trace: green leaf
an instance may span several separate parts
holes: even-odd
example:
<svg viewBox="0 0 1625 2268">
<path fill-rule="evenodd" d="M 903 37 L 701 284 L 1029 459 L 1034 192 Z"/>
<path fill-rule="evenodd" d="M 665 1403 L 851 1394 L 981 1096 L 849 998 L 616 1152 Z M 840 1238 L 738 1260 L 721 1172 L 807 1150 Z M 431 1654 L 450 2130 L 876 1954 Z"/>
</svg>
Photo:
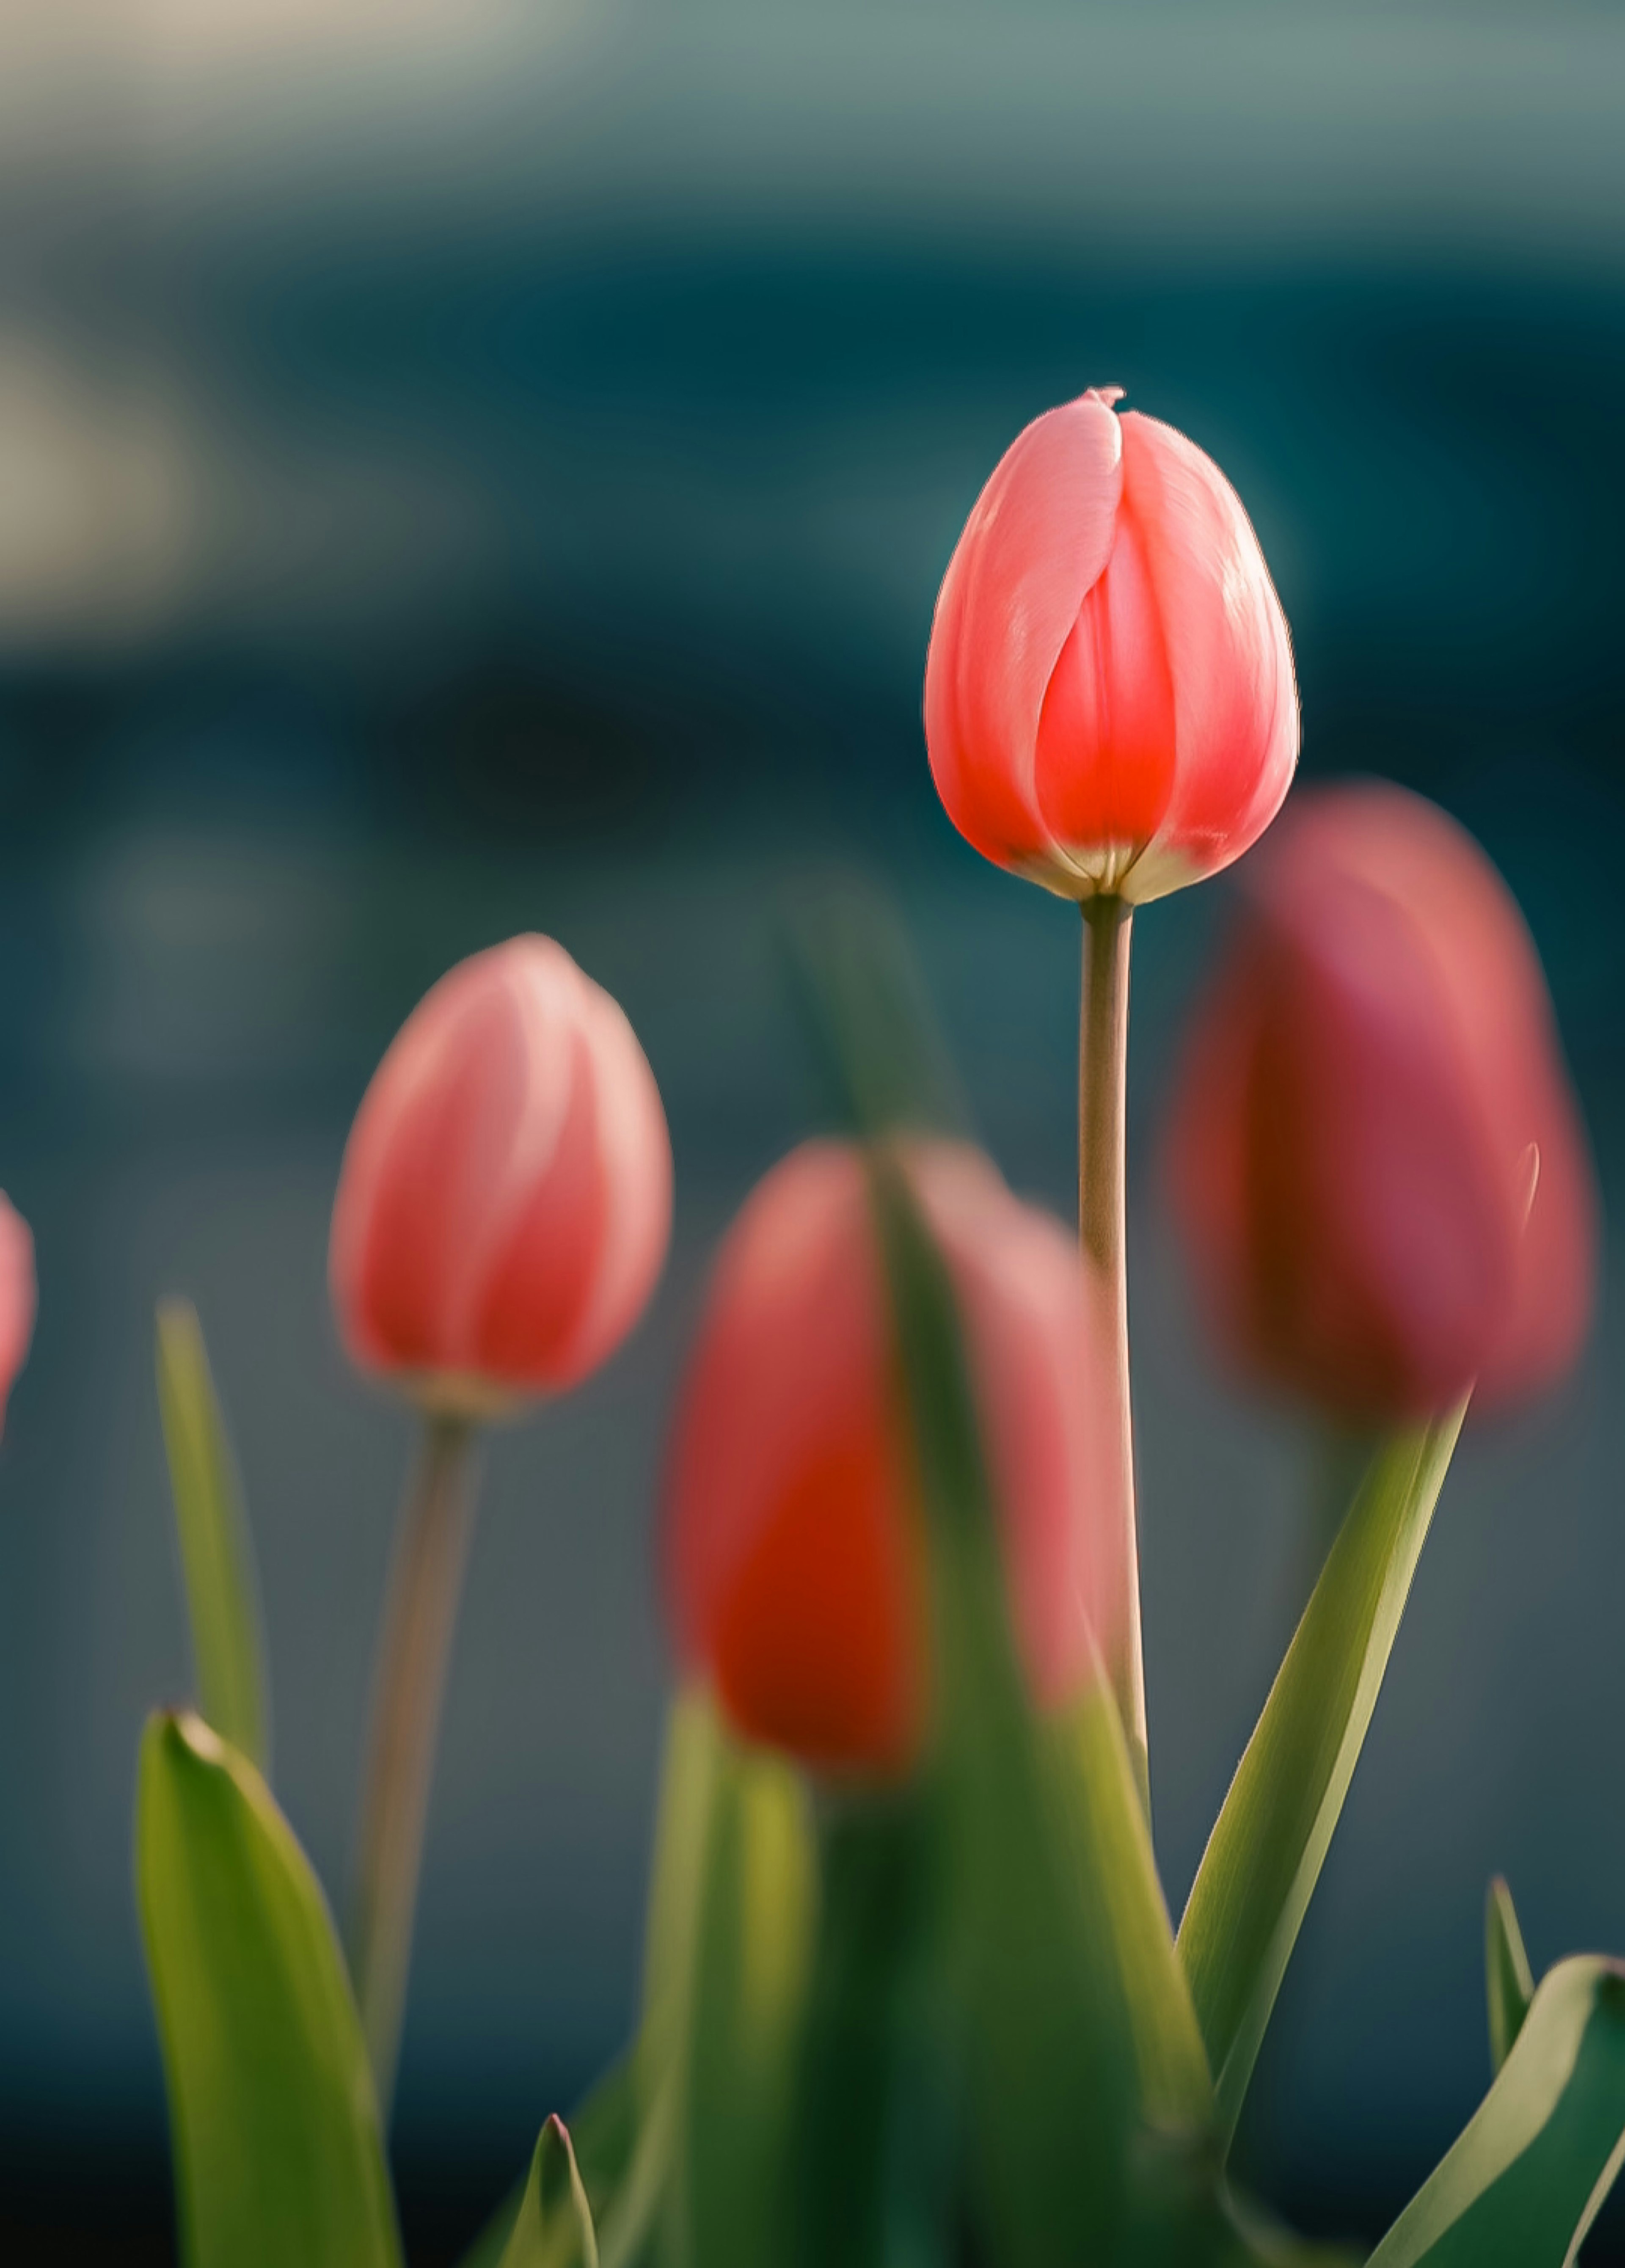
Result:
<svg viewBox="0 0 1625 2268">
<path fill-rule="evenodd" d="M 815 1901 L 815 1863 L 805 1789 L 782 1757 L 740 1745 L 716 1726 L 686 1980 L 664 2002 L 682 2011 L 667 2044 L 673 2178 L 667 2191 L 660 2244 L 663 2259 L 699 2268 L 746 2268 L 783 2256 L 798 2044 L 808 1978 Z"/>
<path fill-rule="evenodd" d="M 935 1891 L 940 1871 L 934 1808 L 916 1780 L 901 1786 L 830 1790 L 821 1810 L 819 1924 L 797 2092 L 790 2243 L 779 2253 L 801 2268 L 880 2268 L 901 2257 L 915 2264 L 948 2260 L 957 2141 L 951 2033 L 945 2021 Z"/>
<path fill-rule="evenodd" d="M 1120 1719 L 1103 1685 L 1059 1724 L 1041 1727 L 1030 1705 L 1011 1632 L 995 1515 L 951 1283 L 899 1165 L 881 1151 L 871 1179 L 927 1520 L 933 1585 L 938 1756 L 955 1961 L 969 2011 L 972 2117 L 996 2257 L 1031 2268 L 1109 2255 L 1146 2197 L 1159 2191 L 1182 2212 L 1186 2191 L 1173 2160 L 1196 2151 L 1211 2108 L 1205 2056 L 1158 1887 Z"/>
<path fill-rule="evenodd" d="M 882 892 L 850 877 L 805 898 L 791 918 L 789 942 L 793 990 L 843 1127 L 865 1139 L 902 1126 L 965 1137 L 971 1123 L 967 1101 L 903 924 Z"/>
<path fill-rule="evenodd" d="M 638 2137 L 636 2095 L 631 2057 L 622 2056 L 592 2088 L 570 2121 L 570 2132 L 577 2166 L 595 2226 L 600 2228 L 626 2182 Z M 499 2268 L 526 2193 L 530 2176 L 529 2169 L 495 2209 L 460 2264 L 460 2268 Z"/>
<path fill-rule="evenodd" d="M 1372 2256 L 1372 2268 L 1569 2268 L 1625 2158 L 1625 1968 L 1595 1956 L 1582 1956 L 1562 1962 L 1541 1980 L 1518 2036 L 1482 2104 L 1452 2148 Z"/>
<path fill-rule="evenodd" d="M 268 1707 L 253 1554 L 247 1522 L 195 1308 L 183 1299 L 159 1302 L 156 1324 L 158 1386 L 188 1609 L 200 1712 L 215 1731 L 263 1772 L 268 1769 Z"/>
<path fill-rule="evenodd" d="M 1232 2134 L 1274 2001 L 1334 1831 L 1373 1711 L 1415 1568 L 1465 1412 L 1465 1404 L 1445 1419 L 1393 1439 L 1374 1459 L 1332 1549 L 1233 1780 L 1197 1874 L 1180 1931 L 1179 1944 L 1214 2074 L 1222 2133 Z"/>
<path fill-rule="evenodd" d="M 368 2062 L 349 1982 L 323 1896 L 304 1855 L 257 1771 L 195 1715 L 155 1715 L 143 1737 L 138 1781 L 136 1867 L 139 1905 L 167 2080 L 182 2257 L 188 2268 L 398 2268 L 401 2257 Z"/>
<path fill-rule="evenodd" d="M 550 2116 L 541 2131 L 514 2227 L 501 2260 L 501 2268 L 599 2268 L 599 2257 L 592 2216 L 568 2132 L 561 2120 Z"/>
<path fill-rule="evenodd" d="M 1490 1881 L 1486 1904 L 1486 1978 L 1492 2072 L 1498 2073 L 1519 2033 L 1535 1992 L 1534 1982 L 1510 1890 L 1504 1880 L 1497 1876 Z"/>
</svg>

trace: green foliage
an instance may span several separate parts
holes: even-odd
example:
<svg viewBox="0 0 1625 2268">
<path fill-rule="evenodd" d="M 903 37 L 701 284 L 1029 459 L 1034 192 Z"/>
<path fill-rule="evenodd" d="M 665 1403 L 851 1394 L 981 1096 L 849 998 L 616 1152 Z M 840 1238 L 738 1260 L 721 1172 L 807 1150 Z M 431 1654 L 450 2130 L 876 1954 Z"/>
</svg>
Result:
<svg viewBox="0 0 1625 2268">
<path fill-rule="evenodd" d="M 269 1715 L 251 1539 L 231 1451 L 195 1310 L 189 1301 L 173 1298 L 159 1303 L 155 1319 L 158 1387 L 188 1604 L 200 1712 L 217 1733 L 263 1772 L 268 1770 Z"/>
<path fill-rule="evenodd" d="M 591 2209 L 568 2132 L 557 2117 L 550 2117 L 542 2128 L 513 2228 L 501 2258 L 501 2268 L 599 2268 L 599 2256 Z"/>
<path fill-rule="evenodd" d="M 188 2268 L 398 2268 L 401 2259 L 370 2073 L 352 1996 L 324 1899 L 302 1852 L 258 1772 L 196 1716 L 155 1715 L 143 1740 L 138 1786 L 136 1865 L 138 1899 L 168 2087 L 182 2256 Z"/>
<path fill-rule="evenodd" d="M 682 1740 L 705 1757 L 691 1753 L 678 1771 L 695 1800 L 697 1833 L 675 1831 L 669 1905 L 658 1899 L 651 1944 L 650 2016 L 654 2029 L 640 2043 L 639 2058 L 658 2061 L 651 2108 L 671 2121 L 673 2161 L 660 2221 L 658 2258 L 675 2268 L 737 2268 L 781 2257 L 785 2250 L 788 2168 L 798 2046 L 808 1974 L 815 1907 L 815 1863 L 805 1786 L 782 1758 L 739 1746 L 717 1722 L 707 1704 L 694 1697 L 680 1705 L 698 1720 Z"/>
<path fill-rule="evenodd" d="M 901 1127 L 964 1138 L 970 1125 L 969 1108 L 908 936 L 891 903 L 877 890 L 851 879 L 809 896 L 795 910 L 790 928 L 790 967 L 795 999 L 801 1010 L 843 1130 L 869 1139 Z"/>
<path fill-rule="evenodd" d="M 1486 1905 L 1486 1981 L 1492 2072 L 1500 2071 L 1524 2023 L 1536 1988 L 1510 1890 L 1504 1880 L 1496 1876 L 1489 1885 Z"/>
<path fill-rule="evenodd" d="M 1543 1978 L 1510 2052 L 1482 2104 L 1452 2148 L 1371 2257 L 1374 2268 L 1569 2268 L 1625 2156 L 1625 1968 L 1595 1956 L 1562 1961 Z"/>
<path fill-rule="evenodd" d="M 990 1494 L 951 1285 L 901 1171 L 881 1153 L 873 1172 L 874 1194 L 927 1520 L 932 1571 L 938 1755 L 949 1955 L 966 2012 L 969 2117 L 995 2258 L 1028 2268 L 1119 2255 L 1126 2243 L 1148 2258 L 1176 2221 L 1211 2210 L 1202 2148 L 1211 2099 L 1201 2038 L 1161 1900 L 1121 1723 L 1104 1689 L 1085 1697 L 1070 1726 L 1041 1729 L 1029 1705 L 1010 1624 Z"/>
<path fill-rule="evenodd" d="M 1215 2077 L 1222 2132 L 1232 2133 L 1277 1992 L 1342 1808 L 1368 1728 L 1416 1565 L 1464 1415 L 1462 1408 L 1436 1424 L 1394 1438 L 1378 1453 L 1343 1523 L 1235 1776 L 1195 1879 L 1180 1927 L 1179 1944 Z"/>
</svg>

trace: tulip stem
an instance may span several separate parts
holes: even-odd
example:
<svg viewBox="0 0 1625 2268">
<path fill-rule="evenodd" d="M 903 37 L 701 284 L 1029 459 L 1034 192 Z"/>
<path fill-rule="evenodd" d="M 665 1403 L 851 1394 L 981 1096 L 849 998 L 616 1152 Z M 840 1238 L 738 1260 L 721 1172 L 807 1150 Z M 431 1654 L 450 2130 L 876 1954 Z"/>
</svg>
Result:
<svg viewBox="0 0 1625 2268">
<path fill-rule="evenodd" d="M 356 1872 L 351 1967 L 383 2126 L 387 2131 L 399 2050 L 428 1803 L 445 1680 L 474 1515 L 473 1426 L 464 1417 L 430 1413 L 399 1512 L 377 1661 Z"/>
<path fill-rule="evenodd" d="M 1092 1414 L 1099 1450 L 1102 1502 L 1117 1532 L 1124 1587 L 1108 1665 L 1137 1776 L 1149 1811 L 1149 1777 L 1136 1520 L 1133 1443 L 1128 1336 L 1125 1219 L 1126 1079 L 1132 908 L 1116 894 L 1098 894 L 1083 900 L 1084 948 L 1079 1073 L 1079 1225 L 1092 1336 L 1085 1356 L 1095 1407 Z"/>
</svg>

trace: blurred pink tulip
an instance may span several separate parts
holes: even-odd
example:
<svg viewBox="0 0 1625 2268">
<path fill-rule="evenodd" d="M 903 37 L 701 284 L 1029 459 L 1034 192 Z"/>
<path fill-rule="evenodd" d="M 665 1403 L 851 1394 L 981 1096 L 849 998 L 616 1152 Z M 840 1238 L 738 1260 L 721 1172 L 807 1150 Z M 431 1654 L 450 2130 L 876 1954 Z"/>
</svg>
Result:
<svg viewBox="0 0 1625 2268">
<path fill-rule="evenodd" d="M 27 1225 L 5 1196 L 0 1191 L 0 1425 L 3 1428 L 9 1394 L 25 1362 L 31 1342 L 36 1310 L 36 1285 L 33 1238 Z"/>
<path fill-rule="evenodd" d="M 616 1346 L 642 1311 L 661 1267 L 669 1230 L 673 1174 L 667 1130 L 653 1075 L 621 1008 L 551 939 L 525 935 L 462 961 L 429 991 L 391 1045 L 364 1098 L 346 1149 L 332 1224 L 329 1280 L 346 1348 L 362 1366 L 403 1376 L 427 1402 L 471 1410 L 574 1384 Z"/>
<path fill-rule="evenodd" d="M 1120 389 L 1104 387 L 1043 415 L 1018 436 L 982 490 L 949 565 L 936 610 L 925 678 L 924 724 L 934 782 L 954 826 L 984 855 L 1070 898 L 1114 891 L 1134 903 L 1153 898 L 1224 867 L 1256 840 L 1279 808 L 1297 762 L 1299 718 L 1288 629 L 1250 521 L 1217 465 L 1183 435 L 1146 416 L 1114 410 Z"/>
<path fill-rule="evenodd" d="M 695 1356 L 682 1391 L 665 1490 L 665 1556 L 670 1602 L 683 1657 L 709 1673 L 737 1729 L 824 1768 L 894 1772 L 908 1767 L 922 1735 L 928 1688 L 923 1546 L 905 1418 L 864 1167 L 855 1148 L 813 1141 L 791 1152 L 755 1189 L 724 1240 L 714 1270 Z M 965 1145 L 923 1142 L 908 1152 L 909 1178 L 944 1255 L 958 1299 L 1003 1524 L 1015 1624 L 1036 1698 L 1057 1705 L 1124 1641 L 1129 1540 L 1092 1520 L 1086 1405 L 1080 1373 L 1085 1332 L 1077 1250 L 1058 1222 L 1015 1199 L 985 1157 Z"/>
<path fill-rule="evenodd" d="M 1552 1384 L 1577 1358 L 1593 1307 L 1598 1207 L 1592 1165 L 1534 947 L 1511 895 L 1476 843 L 1438 808 L 1397 787 L 1370 782 L 1303 792 L 1246 873 L 1246 914 L 1231 951 L 1196 1013 L 1171 1122 L 1171 1192 L 1217 1342 L 1246 1369 L 1355 1422 L 1392 1422 L 1444 1410 L 1476 1381 L 1480 1403 L 1518 1400 Z"/>
</svg>

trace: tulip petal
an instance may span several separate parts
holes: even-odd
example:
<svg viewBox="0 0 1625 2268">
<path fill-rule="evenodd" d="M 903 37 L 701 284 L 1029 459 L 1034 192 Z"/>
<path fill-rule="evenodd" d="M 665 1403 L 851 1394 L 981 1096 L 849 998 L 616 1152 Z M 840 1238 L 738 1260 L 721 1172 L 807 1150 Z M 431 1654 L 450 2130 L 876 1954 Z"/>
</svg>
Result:
<svg viewBox="0 0 1625 2268">
<path fill-rule="evenodd" d="M 934 779 L 951 820 L 976 848 L 1001 863 L 1026 865 L 1048 858 L 1054 846 L 1035 791 L 1034 772 L 1040 715 L 1050 680 L 1084 600 L 1111 557 L 1121 484 L 1122 433 L 1109 395 L 1093 391 L 1038 418 L 1018 437 L 982 492 L 952 556 L 938 603 L 926 666 L 924 708 L 927 742 Z"/>
<path fill-rule="evenodd" d="M 1125 893 L 1138 901 L 1224 866 L 1251 845 L 1279 809 L 1296 766 L 1298 740 L 1297 696 L 1288 629 L 1253 527 L 1236 493 L 1211 460 L 1176 430 L 1140 413 L 1121 416 L 1123 462 L 1122 518 L 1139 531 L 1173 681 L 1176 758 L 1173 787 L 1153 858 Z"/>
<path fill-rule="evenodd" d="M 568 1056 L 567 1000 L 548 956 L 502 957 L 480 955 L 452 970 L 430 991 L 381 1065 L 359 1111 L 346 1156 L 334 1222 L 333 1270 L 337 1303 L 361 1359 L 391 1367 L 445 1370 L 471 1368 L 476 1302 L 493 1249 L 534 1171 L 557 1140 L 571 1098 L 567 1082 L 532 1079 L 533 1052 Z"/>
<path fill-rule="evenodd" d="M 3 1426 L 9 1392 L 29 1350 L 35 1316 L 36 1292 L 33 1241 L 27 1224 L 0 1191 L 0 1423 Z"/>
<path fill-rule="evenodd" d="M 1176 746 L 1173 689 L 1162 620 L 1151 578 L 1144 529 L 1122 512 L 1108 569 L 1089 589 L 1051 677 L 1040 722 L 1035 763 L 1035 794 L 1048 831 L 1085 871 L 1103 866 L 1102 853 L 1120 852 L 1127 861 L 1152 839 L 1162 824 L 1174 785 Z"/>
<path fill-rule="evenodd" d="M 557 1384 L 569 1384 L 590 1373 L 620 1343 L 644 1307 L 658 1278 L 669 1239 L 673 1197 L 673 1168 L 669 1135 L 654 1075 L 624 1012 L 608 993 L 584 976 L 581 1033 L 588 1055 L 594 1099 L 598 1159 L 605 1195 L 592 1289 L 555 1359 Z"/>
<path fill-rule="evenodd" d="M 719 1256 L 695 1366 L 685 1389 L 670 1471 L 667 1564 L 680 1646 L 687 1660 L 712 1665 L 738 1723 L 754 1732 L 805 1730 L 826 1764 L 853 1763 L 865 1754 L 901 1759 L 918 1726 L 923 1673 L 918 1572 L 909 1565 L 897 1509 L 906 1502 L 879 1269 L 860 1157 L 845 1145 L 810 1142 L 791 1154 L 754 1191 Z M 807 1627 L 807 1651 L 780 1642 L 790 1620 Z M 786 1602 L 817 1597 L 819 1613 L 786 1615 Z"/>
</svg>

